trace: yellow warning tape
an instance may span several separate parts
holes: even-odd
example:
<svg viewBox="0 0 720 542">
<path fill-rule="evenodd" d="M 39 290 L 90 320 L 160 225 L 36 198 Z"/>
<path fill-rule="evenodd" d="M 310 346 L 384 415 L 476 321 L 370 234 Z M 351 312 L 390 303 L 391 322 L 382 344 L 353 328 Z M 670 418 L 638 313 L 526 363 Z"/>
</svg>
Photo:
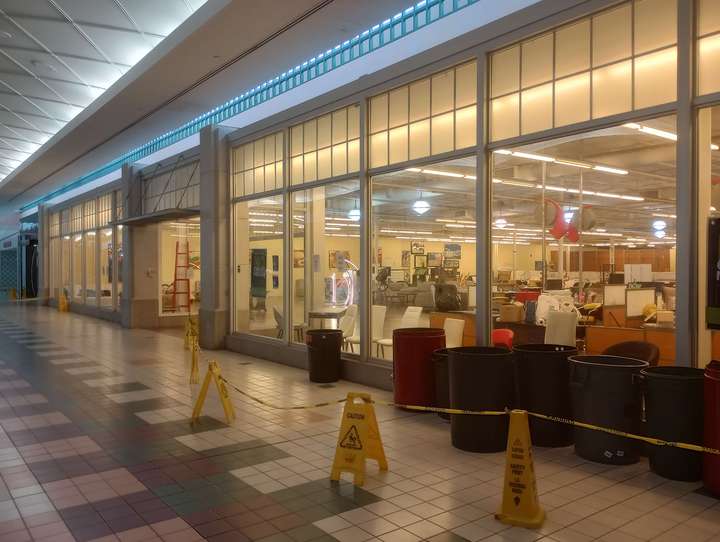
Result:
<svg viewBox="0 0 720 542">
<path fill-rule="evenodd" d="M 586 429 L 600 431 L 621 437 L 643 441 L 654 445 L 679 448 L 692 451 L 720 455 L 720 450 L 689 443 L 667 441 L 652 437 L 637 435 L 614 429 L 569 419 L 532 412 L 528 412 L 529 416 L 554 422 L 567 424 Z M 449 408 L 431 407 L 416 405 L 409 405 L 373 399 L 371 403 L 414 411 L 442 413 L 459 415 L 492 416 L 508 415 L 510 410 L 495 411 L 491 410 L 475 411 Z M 337 400 L 306 405 L 286 406 L 276 405 L 254 396 L 239 388 L 220 375 L 220 380 L 240 394 L 264 406 L 278 410 L 302 410 L 323 407 L 346 402 L 345 398 Z"/>
</svg>

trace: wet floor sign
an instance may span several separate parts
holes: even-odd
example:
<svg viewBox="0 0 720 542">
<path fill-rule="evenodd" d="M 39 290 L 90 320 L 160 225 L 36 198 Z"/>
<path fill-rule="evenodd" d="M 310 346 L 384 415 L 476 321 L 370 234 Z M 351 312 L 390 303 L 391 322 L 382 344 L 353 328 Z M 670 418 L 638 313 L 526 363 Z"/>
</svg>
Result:
<svg viewBox="0 0 720 542">
<path fill-rule="evenodd" d="M 500 521 L 507 524 L 528 528 L 538 528 L 544 523 L 545 513 L 539 504 L 532 452 L 527 411 L 513 410 L 510 414 L 510 421 L 506 454 L 506 467 L 501 510 L 494 516 Z"/>
<path fill-rule="evenodd" d="M 234 408 L 230 400 L 229 394 L 224 380 L 221 375 L 219 365 L 214 361 L 208 362 L 208 369 L 203 382 L 195 405 L 191 417 L 191 423 L 196 422 L 200 417 L 203 405 L 209 389 L 211 381 L 214 381 L 218 392 L 219 396 L 226 418 L 228 424 L 230 424 L 236 419 Z"/>
<path fill-rule="evenodd" d="M 335 456 L 331 472 L 331 480 L 338 481 L 342 471 L 351 472 L 354 477 L 354 484 L 361 487 L 364 483 L 366 459 L 372 459 L 378 462 L 380 470 L 387 470 L 388 466 L 381 439 L 373 405 L 370 395 L 365 393 L 348 393 L 344 408 Z"/>
</svg>

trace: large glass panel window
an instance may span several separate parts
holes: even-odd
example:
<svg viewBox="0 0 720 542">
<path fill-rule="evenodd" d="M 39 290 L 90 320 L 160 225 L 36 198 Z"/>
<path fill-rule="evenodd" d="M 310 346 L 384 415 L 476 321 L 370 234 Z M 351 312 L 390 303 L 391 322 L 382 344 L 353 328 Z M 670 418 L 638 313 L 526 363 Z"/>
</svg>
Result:
<svg viewBox="0 0 720 542">
<path fill-rule="evenodd" d="M 106 228 L 99 231 L 100 259 L 100 283 L 99 287 L 100 295 L 100 307 L 106 309 L 113 309 L 113 282 L 115 279 L 115 274 L 113 266 L 114 253 L 113 246 L 113 232 L 112 228 Z"/>
<path fill-rule="evenodd" d="M 490 132 L 491 140 L 496 141 L 575 123 L 676 101 L 676 84 L 677 0 L 633 0 L 492 54 L 490 58 L 491 76 Z M 713 68 L 700 78 L 701 87 L 711 85 L 705 81 L 717 77 Z M 712 48 L 700 43 L 700 57 Z M 706 4 L 718 4 L 714 0 Z"/>
<path fill-rule="evenodd" d="M 476 160 L 475 155 L 403 170 L 372 177 L 372 307 L 370 311 L 372 355 L 384 359 L 392 359 L 392 333 L 394 329 L 404 327 L 428 327 L 434 317 L 439 319 L 434 324 L 444 325 L 441 314 L 451 310 L 474 309 L 476 296 Z M 470 343 L 475 331 L 473 326 L 458 318 L 460 324 L 447 339 L 451 347 Z"/>
<path fill-rule="evenodd" d="M 236 147 L 232 151 L 233 191 L 235 197 L 240 197 L 277 189 L 283 186 L 283 176 L 284 136 L 283 132 L 279 132 Z"/>
<path fill-rule="evenodd" d="M 164 222 L 159 225 L 160 239 L 159 269 L 160 291 L 161 302 L 160 306 L 161 314 L 197 314 L 199 308 L 200 292 L 200 221 L 198 217 L 192 219 Z"/>
<path fill-rule="evenodd" d="M 290 178 L 292 185 L 335 177 L 359 171 L 359 106 L 352 105 L 292 127 L 290 131 Z"/>
<path fill-rule="evenodd" d="M 123 267 L 124 263 L 123 252 L 123 238 L 122 240 L 123 229 L 123 225 L 118 225 L 115 230 L 115 240 L 116 246 L 114 268 L 114 272 L 116 277 L 116 284 L 117 296 L 116 301 L 114 304 L 114 309 L 118 311 L 121 306 L 121 303 L 123 295 Z"/>
<path fill-rule="evenodd" d="M 703 367 L 713 359 L 720 359 L 720 185 L 716 184 L 720 176 L 720 111 L 720 105 L 699 110 L 697 123 L 698 183 L 698 287 L 698 358 L 699 366 Z M 720 19 L 720 10 L 717 15 Z"/>
<path fill-rule="evenodd" d="M 284 249 L 283 236 L 284 199 L 282 195 L 234 203 L 235 312 L 234 317 L 234 330 L 275 338 L 283 338 L 286 318 L 283 305 L 283 259 Z"/>
<path fill-rule="evenodd" d="M 476 144 L 477 67 L 475 62 L 469 62 L 424 79 L 373 97 L 369 105 L 369 168 L 375 168 L 466 148 Z"/>
<path fill-rule="evenodd" d="M 661 344 L 661 363 L 672 363 L 674 359 L 674 340 L 676 211 L 675 116 L 669 116 L 585 133 L 516 148 L 496 150 L 492 156 L 493 175 L 492 242 L 493 311 L 502 321 L 496 326 L 507 326 L 510 312 L 501 307 L 513 302 L 535 301 L 541 293 L 551 292 L 559 302 L 566 301 L 569 308 L 580 307 L 581 319 L 591 326 L 577 331 L 578 339 L 584 338 L 589 353 L 597 353 L 616 340 L 645 340 Z M 529 318 L 537 334 L 532 342 L 543 342 L 547 311 L 543 303 L 538 303 L 537 316 Z M 622 328 L 628 332 L 607 331 L 608 327 Z M 590 303 L 603 303 L 602 309 L 594 308 Z"/>
<path fill-rule="evenodd" d="M 84 290 L 83 277 L 84 273 L 83 260 L 83 235 L 78 233 L 72 235 L 72 273 L 73 295 L 73 301 L 78 302 L 83 302 L 84 294 Z"/>
<path fill-rule="evenodd" d="M 89 305 L 97 305 L 98 301 L 96 280 L 97 268 L 97 233 L 94 231 L 90 231 L 84 234 L 85 260 L 85 303 Z"/>
<path fill-rule="evenodd" d="M 359 353 L 360 342 L 359 307 L 360 293 L 359 288 L 360 238 L 359 181 L 353 180 L 330 184 L 292 193 L 292 289 L 293 341 L 304 343 L 304 330 L 323 327 L 340 328 L 344 333 L 343 349 L 349 352 Z"/>
<path fill-rule="evenodd" d="M 143 180 L 143 211 L 147 214 L 170 208 L 195 208 L 199 206 L 199 160 L 185 165 L 175 167 L 165 172 Z"/>
<path fill-rule="evenodd" d="M 715 0 L 697 0 L 697 88 L 697 93 L 701 95 L 720 91 L 720 70 L 716 69 L 720 61 L 720 3 Z"/>
</svg>

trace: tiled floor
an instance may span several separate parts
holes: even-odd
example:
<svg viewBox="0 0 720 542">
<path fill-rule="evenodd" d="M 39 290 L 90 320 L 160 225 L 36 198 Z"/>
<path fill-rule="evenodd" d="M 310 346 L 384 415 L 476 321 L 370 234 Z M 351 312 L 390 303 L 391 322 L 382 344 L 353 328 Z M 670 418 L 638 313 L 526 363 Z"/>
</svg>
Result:
<svg viewBox="0 0 720 542">
<path fill-rule="evenodd" d="M 286 542 L 333 541 L 433 542 L 554 540 L 560 542 L 595 540 L 635 542 L 639 540 L 689 541 L 720 540 L 720 501 L 698 492 L 699 484 L 671 482 L 648 472 L 646 461 L 623 468 L 583 462 L 570 449 L 534 449 L 540 497 L 549 518 L 538 531 L 507 527 L 492 518 L 500 503 L 504 454 L 469 454 L 450 447 L 448 424 L 432 414 L 413 414 L 384 407 L 376 408 L 390 468 L 382 474 L 371 464 L 364 488 L 328 482 L 342 405 L 299 411 L 273 410 L 233 393 L 238 420 L 228 428 L 213 389 L 201 421 L 193 427 L 187 422 L 198 386 L 188 386 L 189 356 L 177 334 L 125 329 L 110 323 L 44 308 L 4 305 L 0 307 L 0 541 L 192 541 L 196 540 Z M 345 382 L 327 388 L 309 384 L 305 372 L 227 352 L 212 352 L 227 378 L 236 385 L 273 403 L 288 405 L 339 399 L 349 391 L 368 391 L 383 399 L 390 394 Z"/>
</svg>

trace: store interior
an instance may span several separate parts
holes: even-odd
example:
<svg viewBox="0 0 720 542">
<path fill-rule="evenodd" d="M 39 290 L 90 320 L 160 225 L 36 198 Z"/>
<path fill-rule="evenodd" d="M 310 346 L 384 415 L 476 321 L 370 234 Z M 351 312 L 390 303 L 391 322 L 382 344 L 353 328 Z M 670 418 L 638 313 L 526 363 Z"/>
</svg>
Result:
<svg viewBox="0 0 720 542">
<path fill-rule="evenodd" d="M 200 220 L 198 216 L 186 219 L 179 219 L 159 223 L 159 258 L 158 265 L 159 293 L 160 299 L 159 308 L 161 316 L 198 314 L 201 293 L 200 266 Z"/>
<path fill-rule="evenodd" d="M 576 315 L 574 338 L 589 351 L 602 351 L 605 345 L 622 339 L 649 340 L 649 333 L 660 333 L 662 363 L 674 362 L 676 204 L 675 117 L 667 116 L 508 149 L 497 149 L 491 154 L 492 187 L 492 293 L 494 327 L 510 327 L 519 339 L 543 343 L 547 322 L 527 314 L 527 303 L 548 295 Z M 371 178 L 372 307 L 369 311 L 373 358 L 392 360 L 392 330 L 401 327 L 440 325 L 453 330 L 450 344 L 474 344 L 476 297 L 476 162 L 475 155 L 391 172 Z M 360 209 L 358 181 L 351 180 L 292 192 L 292 340 L 303 343 L 305 329 L 323 326 L 343 328 L 347 353 L 359 352 L 359 285 Z M 282 195 L 235 203 L 235 253 L 249 259 L 237 262 L 235 330 L 282 339 L 286 327 L 283 309 L 283 205 Z"/>
</svg>

